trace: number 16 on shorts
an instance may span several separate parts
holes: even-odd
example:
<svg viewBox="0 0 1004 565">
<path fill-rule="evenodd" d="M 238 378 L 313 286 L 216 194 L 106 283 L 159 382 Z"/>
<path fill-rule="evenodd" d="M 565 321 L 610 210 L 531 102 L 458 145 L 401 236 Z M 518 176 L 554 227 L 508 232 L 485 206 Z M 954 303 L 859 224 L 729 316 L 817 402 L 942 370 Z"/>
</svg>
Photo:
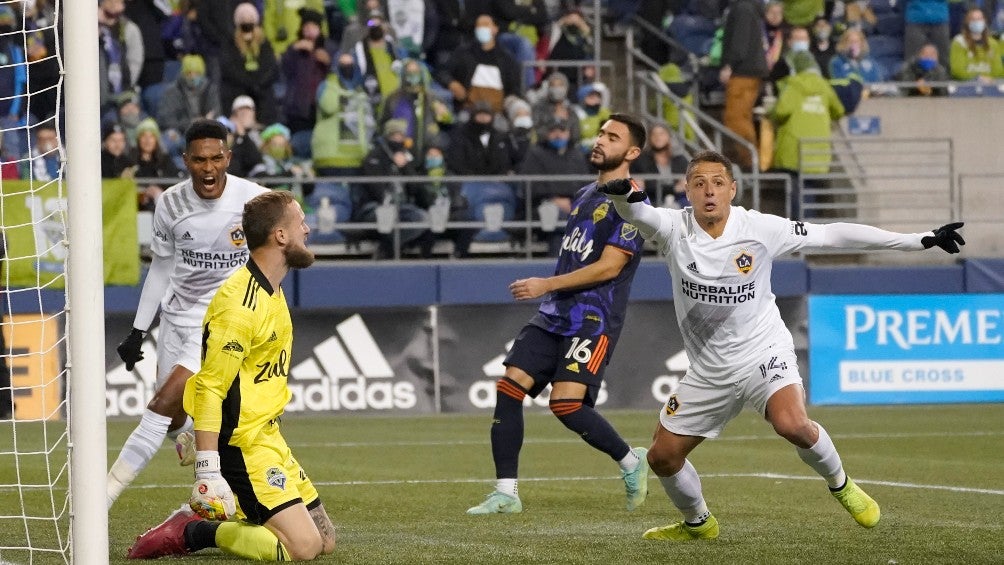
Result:
<svg viewBox="0 0 1004 565">
<path fill-rule="evenodd" d="M 570 346 L 564 357 L 567 359 L 579 364 L 584 364 L 587 371 L 595 375 L 602 366 L 606 353 L 608 345 L 608 339 L 606 335 L 600 335 L 595 342 L 591 338 L 573 337 L 571 340 Z M 571 369 L 573 367 L 569 366 L 567 368 Z"/>
</svg>

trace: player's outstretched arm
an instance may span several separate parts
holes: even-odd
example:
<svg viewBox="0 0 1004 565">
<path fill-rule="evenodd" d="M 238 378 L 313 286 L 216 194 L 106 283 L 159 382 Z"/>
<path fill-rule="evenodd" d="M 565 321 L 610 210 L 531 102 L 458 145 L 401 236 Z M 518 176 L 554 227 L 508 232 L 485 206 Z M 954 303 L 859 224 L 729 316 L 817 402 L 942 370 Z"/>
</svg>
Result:
<svg viewBox="0 0 1004 565">
<path fill-rule="evenodd" d="M 954 222 L 933 230 L 933 236 L 924 236 L 921 240 L 922 245 L 926 249 L 936 246 L 951 254 L 955 254 L 960 253 L 960 245 L 965 245 L 965 240 L 956 231 L 964 226 L 964 222 Z"/>
<path fill-rule="evenodd" d="M 808 246 L 844 249 L 886 249 L 910 251 L 917 251 L 937 246 L 950 253 L 960 252 L 958 245 L 965 243 L 961 236 L 955 231 L 964 224 L 959 222 L 943 226 L 930 232 L 910 234 L 893 232 L 862 224 L 848 223 L 816 224 L 804 224 L 809 240 Z"/>
</svg>

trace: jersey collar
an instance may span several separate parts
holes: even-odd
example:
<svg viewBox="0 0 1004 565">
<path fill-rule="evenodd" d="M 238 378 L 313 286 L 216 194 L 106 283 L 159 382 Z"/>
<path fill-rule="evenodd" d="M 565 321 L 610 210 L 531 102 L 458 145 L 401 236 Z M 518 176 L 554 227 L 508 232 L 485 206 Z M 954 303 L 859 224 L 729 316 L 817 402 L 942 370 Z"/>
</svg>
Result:
<svg viewBox="0 0 1004 565">
<path fill-rule="evenodd" d="M 258 283 L 270 296 L 274 294 L 274 290 L 270 282 L 257 265 L 252 258 L 249 258 L 246 265 L 252 276 Z"/>
</svg>

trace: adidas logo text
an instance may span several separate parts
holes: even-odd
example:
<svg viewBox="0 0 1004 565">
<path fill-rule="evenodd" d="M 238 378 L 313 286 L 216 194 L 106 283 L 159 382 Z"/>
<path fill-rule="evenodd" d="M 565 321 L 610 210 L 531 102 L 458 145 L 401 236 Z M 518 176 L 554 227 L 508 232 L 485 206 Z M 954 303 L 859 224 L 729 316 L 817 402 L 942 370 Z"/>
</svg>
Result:
<svg viewBox="0 0 1004 565">
<path fill-rule="evenodd" d="M 288 385 L 293 395 L 287 407 L 287 411 L 320 410 L 410 409 L 417 405 L 417 397 L 414 385 L 410 382 L 392 380 L 395 374 L 360 316 L 356 314 L 336 326 L 337 335 L 331 336 L 314 347 L 314 356 L 292 368 Z"/>
<path fill-rule="evenodd" d="M 699 274 L 699 271 L 697 267 L 696 262 L 692 262 L 686 267 L 688 270 Z"/>
<path fill-rule="evenodd" d="M 186 231 L 181 237 L 182 240 L 192 241 L 194 239 L 190 233 L 191 232 Z"/>
</svg>

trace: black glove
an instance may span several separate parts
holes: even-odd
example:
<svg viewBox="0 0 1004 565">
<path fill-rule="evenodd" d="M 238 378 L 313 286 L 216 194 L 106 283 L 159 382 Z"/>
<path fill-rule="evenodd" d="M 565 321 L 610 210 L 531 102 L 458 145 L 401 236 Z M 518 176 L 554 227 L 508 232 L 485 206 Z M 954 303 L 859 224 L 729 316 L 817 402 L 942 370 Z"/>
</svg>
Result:
<svg viewBox="0 0 1004 565">
<path fill-rule="evenodd" d="M 615 179 L 597 186 L 598 191 L 605 194 L 621 196 L 628 195 L 627 200 L 629 203 L 640 202 L 646 199 L 645 191 L 637 190 L 635 182 L 630 178 L 623 178 L 621 179 Z"/>
<path fill-rule="evenodd" d="M 142 344 L 146 333 L 138 329 L 133 328 L 129 335 L 118 345 L 117 350 L 119 357 L 125 362 L 126 370 L 132 371 L 136 363 L 144 359 L 142 351 Z"/>
<path fill-rule="evenodd" d="M 936 246 L 951 254 L 955 254 L 960 252 L 959 245 L 965 245 L 964 239 L 955 231 L 965 224 L 962 222 L 955 222 L 933 230 L 933 236 L 924 236 L 921 241 L 922 245 L 926 249 Z"/>
</svg>

